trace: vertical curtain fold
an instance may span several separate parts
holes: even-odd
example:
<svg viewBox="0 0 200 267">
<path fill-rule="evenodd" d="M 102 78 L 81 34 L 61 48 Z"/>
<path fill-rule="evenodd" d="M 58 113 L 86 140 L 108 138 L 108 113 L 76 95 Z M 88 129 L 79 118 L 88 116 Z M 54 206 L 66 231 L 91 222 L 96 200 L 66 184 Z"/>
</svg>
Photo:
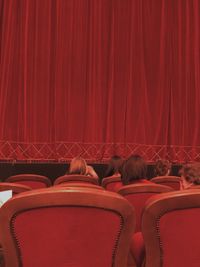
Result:
<svg viewBox="0 0 200 267">
<path fill-rule="evenodd" d="M 32 160 L 55 160 L 70 159 L 79 154 L 87 159 L 96 161 L 105 160 L 115 153 L 125 157 L 133 153 L 138 153 L 144 156 L 146 160 L 152 161 L 164 156 L 175 162 L 200 160 L 199 114 L 200 100 L 200 44 L 199 40 L 200 28 L 200 8 L 198 0 L 94 0 L 17 0 L 0 0 L 0 159 Z"/>
</svg>

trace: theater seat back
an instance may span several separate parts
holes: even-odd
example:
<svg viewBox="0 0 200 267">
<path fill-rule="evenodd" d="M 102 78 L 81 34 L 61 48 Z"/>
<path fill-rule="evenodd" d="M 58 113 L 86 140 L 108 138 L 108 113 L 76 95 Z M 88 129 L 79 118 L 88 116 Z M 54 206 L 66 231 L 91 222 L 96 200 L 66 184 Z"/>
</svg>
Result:
<svg viewBox="0 0 200 267">
<path fill-rule="evenodd" d="M 93 184 L 89 183 L 80 182 L 76 181 L 77 182 L 66 182 L 65 184 L 65 182 L 54 185 L 54 186 L 58 187 L 56 186 L 63 187 L 79 187 L 90 188 L 104 190 L 104 188 L 98 185 Z"/>
<path fill-rule="evenodd" d="M 77 175 L 71 174 L 73 175 L 64 175 L 59 177 L 54 181 L 54 185 L 57 185 L 63 183 L 68 183 L 66 182 L 72 183 L 70 182 L 76 183 L 74 182 L 81 183 L 79 182 L 84 183 L 98 185 L 98 179 L 90 176 L 84 175 Z"/>
<path fill-rule="evenodd" d="M 141 184 L 137 183 L 139 184 L 133 184 L 125 186 L 122 187 L 118 192 L 118 193 L 122 195 L 131 203 L 135 210 L 136 218 L 136 227 L 135 232 L 141 231 L 141 221 L 143 209 L 147 200 L 151 197 L 157 194 L 163 193 L 164 192 L 168 192 L 172 190 L 170 187 L 165 186 L 161 185 L 147 184 Z"/>
<path fill-rule="evenodd" d="M 98 190 L 86 188 L 65 188 L 53 187 L 50 189 L 40 190 L 36 190 L 7 202 L 0 211 L 0 219 L 2 223 L 0 226 L 0 241 L 5 252 L 5 258 L 6 266 L 13 267 L 21 266 L 26 267 L 42 267 L 46 266 L 51 267 L 71 266 L 82 267 L 126 267 L 129 248 L 132 233 L 134 229 L 134 212 L 130 204 L 124 199 L 116 194 L 105 192 Z"/>
<path fill-rule="evenodd" d="M 102 180 L 102 185 L 105 189 L 109 191 L 116 192 L 123 186 L 121 179 L 121 177 L 119 176 L 109 176 L 111 177 L 107 177 Z"/>
<path fill-rule="evenodd" d="M 0 182 L 0 191 L 12 190 L 12 194 L 15 195 L 19 193 L 25 192 L 31 190 L 31 187 L 16 183 L 12 183 Z"/>
<path fill-rule="evenodd" d="M 153 179 L 152 177 L 151 182 L 155 182 L 154 183 L 163 185 L 168 186 L 175 190 L 180 190 L 181 188 L 181 178 L 176 176 L 159 176 L 154 178 Z"/>
<path fill-rule="evenodd" d="M 20 174 L 12 176 L 11 176 L 6 179 L 6 183 L 7 182 L 13 183 L 12 182 L 28 186 L 32 188 L 32 189 L 45 188 L 51 186 L 51 182 L 49 178 L 45 176 L 34 174 Z"/>
<path fill-rule="evenodd" d="M 144 212 L 142 223 L 142 228 L 146 249 L 146 263 L 145 267 L 171 267 L 175 266 L 188 267 L 196 267 L 200 266 L 200 255 L 199 251 L 200 243 L 200 233 L 199 229 L 200 221 L 200 191 L 195 189 L 190 189 L 179 192 L 173 192 L 155 196 L 149 200 Z"/>
</svg>

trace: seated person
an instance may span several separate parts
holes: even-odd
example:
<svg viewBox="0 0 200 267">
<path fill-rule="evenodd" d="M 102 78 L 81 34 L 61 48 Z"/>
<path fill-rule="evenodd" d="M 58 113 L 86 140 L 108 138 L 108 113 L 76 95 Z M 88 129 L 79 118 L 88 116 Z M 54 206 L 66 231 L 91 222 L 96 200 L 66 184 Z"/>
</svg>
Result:
<svg viewBox="0 0 200 267">
<path fill-rule="evenodd" d="M 87 166 L 86 162 L 83 158 L 79 157 L 76 157 L 72 159 L 70 165 L 69 170 L 69 174 L 85 175 L 86 175 L 86 170 Z"/>
<path fill-rule="evenodd" d="M 116 155 L 112 157 L 109 162 L 108 165 L 106 172 L 105 177 L 116 176 L 121 176 L 120 172 L 120 168 L 121 168 L 123 163 L 123 159 L 119 156 Z"/>
<path fill-rule="evenodd" d="M 122 181 L 124 185 L 126 185 L 136 183 L 152 183 L 146 179 L 147 167 L 145 160 L 139 155 L 132 155 L 125 161 L 122 167 L 121 174 L 122 172 Z"/>
<path fill-rule="evenodd" d="M 155 175 L 156 176 L 166 176 L 170 175 L 171 169 L 171 163 L 167 160 L 161 159 L 157 161 L 155 165 L 155 171 L 154 169 Z"/>
<path fill-rule="evenodd" d="M 69 169 L 69 174 L 86 175 L 93 177 L 98 179 L 98 176 L 93 167 L 89 165 L 88 166 L 86 162 L 83 158 L 79 157 L 76 157 L 71 160 L 71 161 Z"/>
<path fill-rule="evenodd" d="M 192 164 L 187 164 L 182 167 L 179 173 L 180 173 L 182 179 L 181 188 L 182 189 L 187 189 L 191 187 L 191 186 L 200 185 L 200 163 L 190 163 Z"/>
<path fill-rule="evenodd" d="M 93 167 L 91 165 L 87 165 L 86 170 L 86 175 L 93 177 L 98 179 L 99 178 Z"/>
</svg>

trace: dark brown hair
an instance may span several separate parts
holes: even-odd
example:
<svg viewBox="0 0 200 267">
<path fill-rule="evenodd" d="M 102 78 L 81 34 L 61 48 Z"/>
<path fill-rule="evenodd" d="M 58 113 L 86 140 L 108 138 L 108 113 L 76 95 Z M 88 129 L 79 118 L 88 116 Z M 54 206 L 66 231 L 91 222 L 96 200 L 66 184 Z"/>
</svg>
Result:
<svg viewBox="0 0 200 267">
<path fill-rule="evenodd" d="M 135 181 L 146 178 L 147 166 L 145 160 L 139 155 L 131 155 L 124 163 L 122 169 L 122 181 L 124 185 L 126 185 L 134 181 Z"/>
<path fill-rule="evenodd" d="M 105 177 L 108 177 L 114 175 L 114 174 L 119 172 L 121 167 L 123 163 L 123 159 L 119 156 L 116 155 L 112 157 L 109 162 L 106 172 Z"/>
<path fill-rule="evenodd" d="M 169 170 L 170 172 L 171 168 L 171 163 L 167 160 L 161 159 L 157 161 L 155 165 L 155 171 L 154 169 L 155 175 L 156 176 L 163 176 L 167 174 Z"/>
</svg>

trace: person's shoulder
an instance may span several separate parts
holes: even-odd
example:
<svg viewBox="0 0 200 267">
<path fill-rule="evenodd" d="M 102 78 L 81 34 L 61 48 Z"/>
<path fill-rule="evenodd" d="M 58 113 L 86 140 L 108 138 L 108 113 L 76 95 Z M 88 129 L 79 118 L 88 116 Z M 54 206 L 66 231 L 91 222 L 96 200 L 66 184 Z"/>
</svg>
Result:
<svg viewBox="0 0 200 267">
<path fill-rule="evenodd" d="M 98 179 L 98 176 L 96 172 L 92 166 L 91 165 L 87 165 L 86 170 L 86 174 L 93 177 Z"/>
<path fill-rule="evenodd" d="M 146 179 L 141 179 L 140 181 L 141 183 L 145 183 L 152 184 L 152 182 Z"/>
</svg>

